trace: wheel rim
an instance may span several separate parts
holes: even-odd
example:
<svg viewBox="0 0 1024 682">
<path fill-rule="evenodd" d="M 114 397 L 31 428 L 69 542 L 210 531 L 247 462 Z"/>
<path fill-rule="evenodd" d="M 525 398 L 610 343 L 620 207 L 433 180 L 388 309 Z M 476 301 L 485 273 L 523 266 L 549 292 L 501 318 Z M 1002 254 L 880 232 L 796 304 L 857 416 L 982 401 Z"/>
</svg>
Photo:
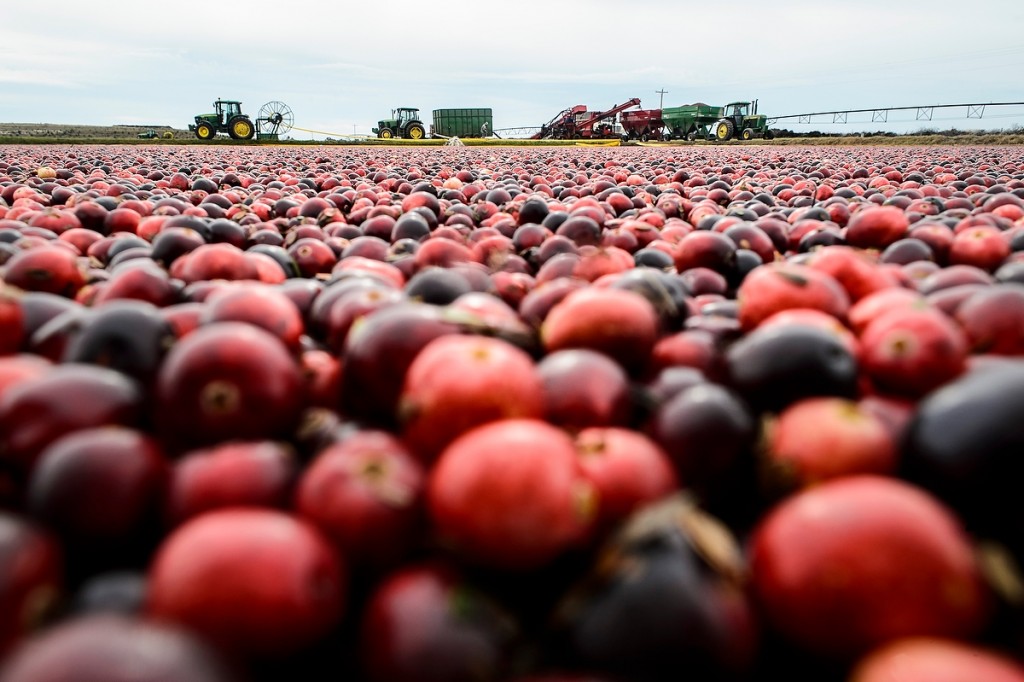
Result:
<svg viewBox="0 0 1024 682">
<path fill-rule="evenodd" d="M 728 127 L 724 124 L 718 125 L 717 134 L 718 139 L 725 139 L 728 133 Z"/>
<path fill-rule="evenodd" d="M 198 136 L 202 139 L 208 139 L 211 137 L 212 129 L 208 126 L 202 125 L 197 129 Z"/>
<path fill-rule="evenodd" d="M 421 139 L 423 135 L 422 129 L 417 126 L 415 126 L 410 129 L 409 134 L 409 138 L 416 140 Z"/>
<path fill-rule="evenodd" d="M 386 130 L 381 133 L 381 137 L 384 139 L 390 139 L 392 136 L 391 132 L 387 130 Z"/>
<path fill-rule="evenodd" d="M 245 121 L 239 121 L 234 124 L 234 131 L 237 136 L 241 138 L 248 138 L 251 133 L 251 127 L 249 123 Z"/>
</svg>

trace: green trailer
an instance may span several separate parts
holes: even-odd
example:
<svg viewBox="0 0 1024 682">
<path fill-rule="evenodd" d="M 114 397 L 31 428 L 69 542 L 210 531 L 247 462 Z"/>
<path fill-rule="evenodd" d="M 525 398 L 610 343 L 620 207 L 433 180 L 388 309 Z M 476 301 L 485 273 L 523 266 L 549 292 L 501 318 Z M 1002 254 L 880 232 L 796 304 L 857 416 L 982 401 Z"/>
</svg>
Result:
<svg viewBox="0 0 1024 682">
<path fill-rule="evenodd" d="M 493 129 L 493 114 L 491 108 L 453 108 L 433 110 L 433 123 L 430 130 L 432 137 L 443 137 L 475 138 L 491 136 Z"/>
<path fill-rule="evenodd" d="M 722 116 L 722 107 L 714 106 L 701 103 L 695 103 L 674 107 L 666 107 L 662 109 L 662 119 L 664 123 L 666 133 L 674 139 L 710 139 L 712 135 L 712 129 L 714 125 Z"/>
</svg>

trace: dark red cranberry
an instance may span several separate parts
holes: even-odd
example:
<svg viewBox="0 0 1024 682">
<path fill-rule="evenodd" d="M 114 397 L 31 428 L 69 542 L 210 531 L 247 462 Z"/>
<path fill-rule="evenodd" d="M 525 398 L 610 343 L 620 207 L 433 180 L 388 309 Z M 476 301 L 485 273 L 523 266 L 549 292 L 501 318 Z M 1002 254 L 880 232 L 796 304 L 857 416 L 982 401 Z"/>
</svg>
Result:
<svg viewBox="0 0 1024 682">
<path fill-rule="evenodd" d="M 154 419 L 163 434 L 177 442 L 204 444 L 229 439 L 261 439 L 287 436 L 296 426 L 304 404 L 301 373 L 297 362 L 279 338 L 253 325 L 237 322 L 217 322 L 199 328 L 174 345 L 160 369 L 155 390 L 156 405 Z"/>
<path fill-rule="evenodd" d="M 87 317 L 78 332 L 69 341 L 64 351 L 63 362 L 96 364 L 116 370 L 147 385 L 153 378 L 166 352 L 174 342 L 175 336 L 173 329 L 155 306 L 146 302 L 125 300 L 108 303 Z"/>
<path fill-rule="evenodd" d="M 96 366 L 69 364 L 54 367 L 40 377 L 24 381 L 10 388 L 0 399 L 0 461 L 27 470 L 46 447 L 62 436 L 83 429 L 111 425 L 135 426 L 140 420 L 143 394 L 137 383 L 120 372 Z"/>
</svg>

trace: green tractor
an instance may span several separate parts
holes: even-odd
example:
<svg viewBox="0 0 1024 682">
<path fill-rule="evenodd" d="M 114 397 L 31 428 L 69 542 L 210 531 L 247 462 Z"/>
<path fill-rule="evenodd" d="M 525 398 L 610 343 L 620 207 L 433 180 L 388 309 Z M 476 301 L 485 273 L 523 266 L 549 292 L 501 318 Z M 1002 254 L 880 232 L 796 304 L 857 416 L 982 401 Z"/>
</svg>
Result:
<svg viewBox="0 0 1024 682">
<path fill-rule="evenodd" d="M 202 140 L 209 140 L 214 138 L 218 133 L 225 132 L 232 138 L 238 140 L 245 140 L 252 139 L 255 134 L 256 129 L 251 119 L 241 111 L 241 102 L 219 99 L 212 104 L 216 113 L 195 115 L 195 125 L 189 125 L 189 130 L 194 131 L 197 137 Z"/>
<path fill-rule="evenodd" d="M 372 128 L 377 137 L 383 139 L 402 138 L 416 140 L 425 138 L 425 128 L 421 120 L 418 108 L 400 107 L 392 111 L 392 118 L 378 121 L 378 127 Z"/>
<path fill-rule="evenodd" d="M 757 99 L 752 102 L 733 102 L 725 105 L 722 109 L 722 116 L 711 128 L 712 139 L 720 141 L 727 141 L 737 136 L 744 141 L 757 138 L 771 139 L 775 136 L 768 127 L 766 116 L 757 114 Z"/>
</svg>

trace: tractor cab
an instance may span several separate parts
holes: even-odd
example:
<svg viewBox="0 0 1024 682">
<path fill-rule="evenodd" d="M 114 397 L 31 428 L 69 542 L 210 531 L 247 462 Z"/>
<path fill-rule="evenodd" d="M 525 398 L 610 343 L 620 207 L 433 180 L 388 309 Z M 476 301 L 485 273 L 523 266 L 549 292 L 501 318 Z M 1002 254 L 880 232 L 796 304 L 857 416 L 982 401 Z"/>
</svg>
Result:
<svg viewBox="0 0 1024 682">
<path fill-rule="evenodd" d="M 213 105 L 219 119 L 222 124 L 241 114 L 241 101 L 216 100 Z"/>
<path fill-rule="evenodd" d="M 419 120 L 419 112 L 418 108 L 407 108 L 401 107 L 393 110 L 393 115 L 396 122 L 396 127 L 403 129 L 405 128 L 406 124 L 414 120 Z"/>
<path fill-rule="evenodd" d="M 725 105 L 723 116 L 731 119 L 736 118 L 741 118 L 745 116 L 750 116 L 751 110 L 751 102 L 747 101 L 733 101 Z"/>
<path fill-rule="evenodd" d="M 736 120 L 741 120 L 750 114 L 750 102 L 734 102 L 726 105 L 723 109 L 723 117 L 730 118 Z"/>
</svg>

